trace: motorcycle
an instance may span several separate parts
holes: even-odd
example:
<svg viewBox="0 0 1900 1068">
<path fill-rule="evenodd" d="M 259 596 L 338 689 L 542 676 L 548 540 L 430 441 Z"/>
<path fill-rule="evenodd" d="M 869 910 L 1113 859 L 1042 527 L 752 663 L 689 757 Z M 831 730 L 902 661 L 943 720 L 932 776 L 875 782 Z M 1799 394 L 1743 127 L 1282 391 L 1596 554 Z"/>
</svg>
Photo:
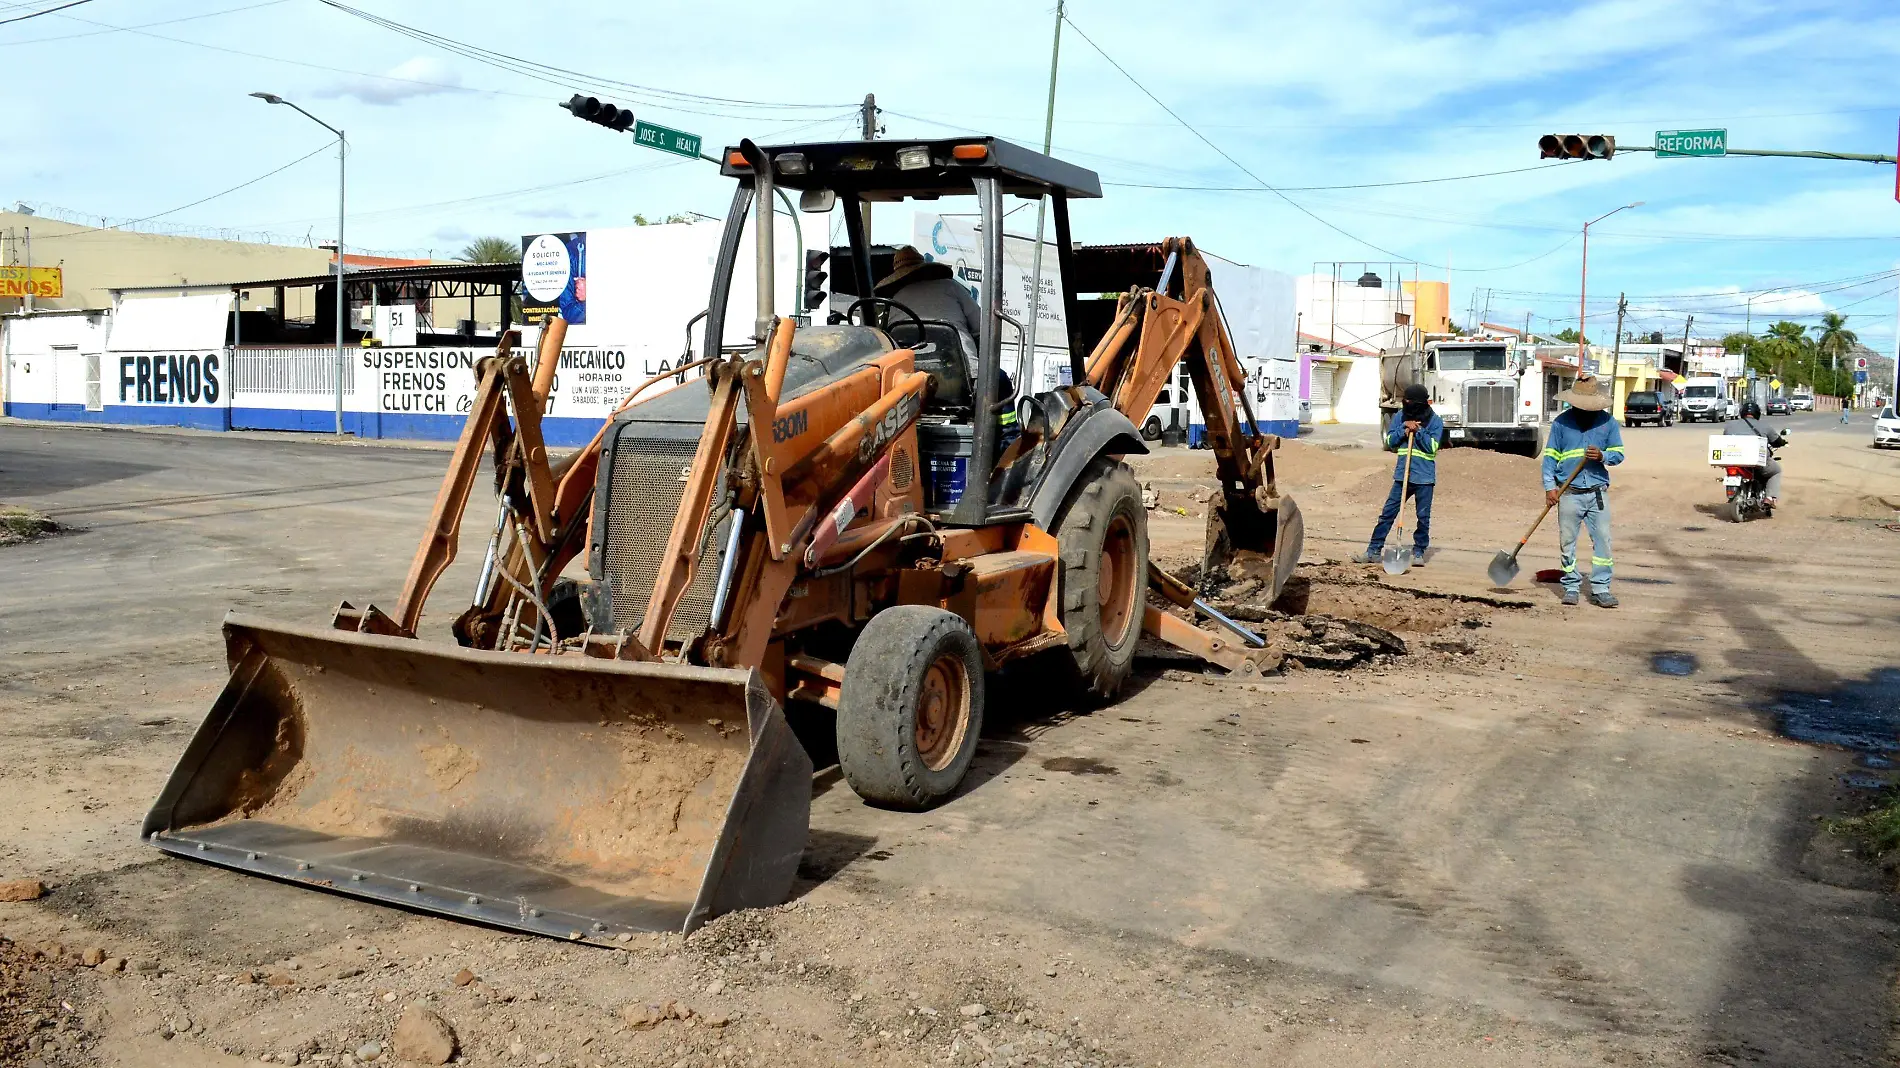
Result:
<svg viewBox="0 0 1900 1068">
<path fill-rule="evenodd" d="M 1787 444 L 1787 433 L 1784 429 L 1771 437 L 1762 436 L 1757 438 L 1742 436 L 1740 440 L 1753 444 L 1760 450 L 1761 462 L 1751 462 L 1736 453 L 1744 454 L 1749 450 L 1741 449 L 1731 452 L 1718 446 L 1712 441 L 1712 460 L 1718 460 L 1724 472 L 1723 480 L 1729 517 L 1733 522 L 1742 523 L 1753 517 L 1772 518 L 1775 506 L 1769 501 L 1767 466 L 1777 459 L 1776 449 Z"/>
<path fill-rule="evenodd" d="M 1762 518 L 1772 518 L 1774 507 L 1767 503 L 1765 467 L 1731 465 L 1725 467 L 1724 484 L 1726 492 L 1729 518 L 1736 523 L 1746 522 L 1751 516 L 1758 515 Z"/>
</svg>

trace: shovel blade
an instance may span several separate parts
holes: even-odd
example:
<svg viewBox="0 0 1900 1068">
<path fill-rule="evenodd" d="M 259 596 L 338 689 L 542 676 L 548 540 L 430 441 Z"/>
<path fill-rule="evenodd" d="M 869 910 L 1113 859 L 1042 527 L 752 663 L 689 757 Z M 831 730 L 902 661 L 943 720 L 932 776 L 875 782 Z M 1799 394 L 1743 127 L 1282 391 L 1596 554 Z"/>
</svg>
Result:
<svg viewBox="0 0 1900 1068">
<path fill-rule="evenodd" d="M 1401 575 L 1407 573 L 1413 561 L 1411 549 L 1398 547 L 1388 547 L 1381 553 L 1381 565 L 1385 572 L 1392 575 Z"/>
<path fill-rule="evenodd" d="M 562 938 L 609 942 L 637 931 L 688 931 L 723 911 L 780 904 L 789 893 L 807 833 L 812 766 L 756 672 L 487 651 L 233 616 L 224 622 L 232 677 L 145 821 L 142 836 L 163 851 L 260 875 L 460 919 Z"/>
<path fill-rule="evenodd" d="M 1520 567 L 1514 554 L 1500 550 L 1494 557 L 1487 570 L 1487 574 L 1495 587 L 1507 587 L 1519 573 Z"/>
</svg>

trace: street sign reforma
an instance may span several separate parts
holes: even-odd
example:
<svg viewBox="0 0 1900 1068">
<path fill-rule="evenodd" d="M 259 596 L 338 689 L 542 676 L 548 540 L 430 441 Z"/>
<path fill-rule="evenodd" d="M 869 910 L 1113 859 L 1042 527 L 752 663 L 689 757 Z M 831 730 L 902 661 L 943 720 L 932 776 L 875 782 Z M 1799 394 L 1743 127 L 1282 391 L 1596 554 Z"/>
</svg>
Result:
<svg viewBox="0 0 1900 1068">
<path fill-rule="evenodd" d="M 1657 131 L 1655 135 L 1655 156 L 1660 157 L 1717 157 L 1726 155 L 1726 129 L 1721 129 Z"/>
<path fill-rule="evenodd" d="M 699 158 L 701 145 L 701 136 L 637 120 L 633 131 L 635 144 L 690 158 Z"/>
</svg>

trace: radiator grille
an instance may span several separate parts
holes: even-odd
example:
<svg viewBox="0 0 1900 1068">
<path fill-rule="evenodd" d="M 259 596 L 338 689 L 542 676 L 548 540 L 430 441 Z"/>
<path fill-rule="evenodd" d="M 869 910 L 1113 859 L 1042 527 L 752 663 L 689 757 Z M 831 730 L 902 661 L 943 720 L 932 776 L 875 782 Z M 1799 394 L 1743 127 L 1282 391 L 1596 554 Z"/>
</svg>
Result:
<svg viewBox="0 0 1900 1068">
<path fill-rule="evenodd" d="M 1516 403 L 1516 386 L 1508 384 L 1470 385 L 1466 386 L 1464 420 L 1467 425 L 1480 424 L 1499 424 L 1508 425 L 1513 423 Z"/>
<path fill-rule="evenodd" d="M 643 620 L 686 484 L 684 480 L 692 462 L 697 442 L 622 438 L 615 444 L 606 513 L 606 532 L 602 547 L 602 571 L 610 584 L 613 621 L 617 630 L 636 629 Z M 667 641 L 688 642 L 707 631 L 730 518 L 728 502 L 717 502 L 702 545 L 694 579 L 678 603 L 665 636 Z"/>
<path fill-rule="evenodd" d="M 911 486 L 914 476 L 914 462 L 909 448 L 899 448 L 893 450 L 890 472 L 890 483 L 892 490 L 900 493 L 908 490 Z"/>
</svg>

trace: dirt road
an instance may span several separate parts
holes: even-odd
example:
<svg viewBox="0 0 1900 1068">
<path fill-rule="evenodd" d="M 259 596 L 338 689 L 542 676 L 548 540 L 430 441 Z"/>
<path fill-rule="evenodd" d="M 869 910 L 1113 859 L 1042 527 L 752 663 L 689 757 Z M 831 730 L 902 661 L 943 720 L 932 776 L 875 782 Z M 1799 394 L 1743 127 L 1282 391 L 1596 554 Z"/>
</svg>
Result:
<svg viewBox="0 0 1900 1068">
<path fill-rule="evenodd" d="M 442 453 L 263 438 L 0 425 L 0 502 L 33 506 L 76 529 L 0 553 L 0 879 L 44 879 L 50 894 L 0 908 L 0 1012 L 33 1028 L 0 1028 L 0 1057 L 60 1064 L 385 1063 L 403 1010 L 422 1005 L 453 1026 L 463 1064 L 1282 1065 L 1891 1064 L 1897 924 L 1890 877 L 1852 855 L 1822 819 L 1861 806 L 1900 742 L 1900 539 L 1900 455 L 1866 449 L 1867 429 L 1796 417 L 1784 508 L 1771 522 L 1722 523 L 1700 428 L 1632 429 L 1613 499 L 1620 609 L 1564 608 L 1528 574 L 1554 562 L 1554 531 L 1540 532 L 1506 608 L 1340 585 L 1351 569 L 1313 569 L 1311 592 L 1329 612 L 1381 612 L 1413 651 L 1345 672 L 1298 670 L 1248 683 L 1150 661 L 1120 705 L 1086 717 L 1059 712 L 1031 672 L 995 684 L 978 766 L 962 796 L 922 816 L 866 808 L 832 770 L 820 773 L 800 894 L 790 905 L 608 952 L 469 928 L 163 858 L 134 838 L 139 819 L 224 678 L 217 622 L 227 607 L 316 621 L 342 599 L 389 598 L 399 583 L 443 460 Z M 1454 449 L 1444 455 L 1430 563 L 1395 586 L 1489 595 L 1483 565 L 1527 523 L 1539 498 L 1533 461 Z M 1278 473 L 1307 512 L 1309 561 L 1360 549 L 1391 469 L 1368 435 L 1334 428 L 1284 449 Z M 1151 516 L 1156 558 L 1173 566 L 1194 557 L 1210 456 L 1171 449 L 1136 464 L 1162 498 Z M 442 588 L 466 588 L 465 559 Z"/>
</svg>

